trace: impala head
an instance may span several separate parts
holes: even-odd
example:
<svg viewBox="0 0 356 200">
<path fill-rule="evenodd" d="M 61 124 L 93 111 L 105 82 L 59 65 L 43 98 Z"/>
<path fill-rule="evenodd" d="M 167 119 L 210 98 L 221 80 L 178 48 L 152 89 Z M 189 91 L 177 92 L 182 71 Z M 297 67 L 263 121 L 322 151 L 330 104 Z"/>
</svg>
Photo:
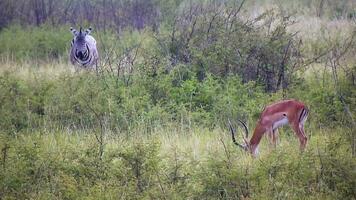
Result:
<svg viewBox="0 0 356 200">
<path fill-rule="evenodd" d="M 245 123 L 242 121 L 238 119 L 238 122 L 240 122 L 244 128 L 245 134 L 243 139 L 243 143 L 241 144 L 236 141 L 235 136 L 235 130 L 232 125 L 230 120 L 228 120 L 229 126 L 232 136 L 233 143 L 239 147 L 246 151 L 250 151 L 250 146 L 248 140 L 248 129 Z"/>
</svg>

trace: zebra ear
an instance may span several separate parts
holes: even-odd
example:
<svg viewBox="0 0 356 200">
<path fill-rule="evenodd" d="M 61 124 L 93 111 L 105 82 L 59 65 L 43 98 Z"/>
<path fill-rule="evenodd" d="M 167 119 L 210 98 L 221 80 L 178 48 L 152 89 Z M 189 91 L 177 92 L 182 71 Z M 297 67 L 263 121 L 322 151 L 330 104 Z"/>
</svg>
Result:
<svg viewBox="0 0 356 200">
<path fill-rule="evenodd" d="M 77 30 L 72 27 L 70 27 L 70 30 L 74 36 L 76 36 L 78 32 L 77 31 Z"/>
<path fill-rule="evenodd" d="M 86 33 L 87 34 L 89 35 L 91 32 L 92 31 L 92 27 L 90 27 L 85 31 Z"/>
</svg>

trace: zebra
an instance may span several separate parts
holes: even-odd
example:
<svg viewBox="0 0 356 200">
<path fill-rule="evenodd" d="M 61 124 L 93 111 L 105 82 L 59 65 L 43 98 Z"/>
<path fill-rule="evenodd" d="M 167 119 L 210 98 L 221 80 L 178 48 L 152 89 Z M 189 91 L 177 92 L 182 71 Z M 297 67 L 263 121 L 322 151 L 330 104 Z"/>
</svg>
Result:
<svg viewBox="0 0 356 200">
<path fill-rule="evenodd" d="M 98 61 L 98 53 L 96 45 L 96 40 L 90 34 L 92 30 L 91 26 L 83 32 L 81 26 L 79 32 L 71 26 L 70 30 L 72 33 L 74 37 L 71 42 L 71 46 L 69 58 L 71 63 L 76 66 L 89 69 L 97 69 Z"/>
</svg>

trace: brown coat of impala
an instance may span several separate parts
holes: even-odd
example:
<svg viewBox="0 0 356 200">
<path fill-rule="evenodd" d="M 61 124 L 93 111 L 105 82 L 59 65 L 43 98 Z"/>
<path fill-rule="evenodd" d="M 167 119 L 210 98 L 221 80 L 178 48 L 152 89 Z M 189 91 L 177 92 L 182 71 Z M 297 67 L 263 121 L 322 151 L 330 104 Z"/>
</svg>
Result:
<svg viewBox="0 0 356 200">
<path fill-rule="evenodd" d="M 290 100 L 283 100 L 267 106 L 265 108 L 261 114 L 254 131 L 252 136 L 250 140 L 248 140 L 248 130 L 246 124 L 240 120 L 238 120 L 244 127 L 246 135 L 244 139 L 244 144 L 240 144 L 236 142 L 235 136 L 235 132 L 229 120 L 229 124 L 232 136 L 233 143 L 249 152 L 255 156 L 258 152 L 258 146 L 264 133 L 267 133 L 272 143 L 275 145 L 278 137 L 278 128 L 284 125 L 289 124 L 299 139 L 300 145 L 300 149 L 304 150 L 307 143 L 307 138 L 305 134 L 304 128 L 304 124 L 308 116 L 309 111 L 305 104 L 296 100 L 292 99 Z"/>
</svg>

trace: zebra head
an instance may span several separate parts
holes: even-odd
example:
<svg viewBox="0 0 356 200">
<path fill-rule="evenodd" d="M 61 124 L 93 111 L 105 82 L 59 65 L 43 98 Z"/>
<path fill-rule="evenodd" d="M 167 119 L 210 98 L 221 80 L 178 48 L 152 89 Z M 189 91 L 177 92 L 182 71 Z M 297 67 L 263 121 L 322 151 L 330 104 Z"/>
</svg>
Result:
<svg viewBox="0 0 356 200">
<path fill-rule="evenodd" d="M 70 30 L 74 36 L 71 45 L 70 59 L 73 64 L 77 64 L 81 66 L 87 67 L 95 65 L 97 63 L 98 55 L 96 47 L 96 42 L 94 38 L 90 35 L 92 28 L 90 27 L 84 31 L 81 26 L 79 30 L 79 31 L 71 27 Z"/>
<path fill-rule="evenodd" d="M 72 41 L 72 46 L 75 46 L 75 56 L 80 60 L 85 60 L 88 58 L 89 54 L 89 48 L 86 42 L 86 36 L 90 34 L 92 29 L 91 27 L 90 27 L 84 31 L 82 31 L 82 27 L 80 27 L 79 31 L 71 27 L 70 29 L 73 35 L 74 35 L 74 39 Z"/>
</svg>

